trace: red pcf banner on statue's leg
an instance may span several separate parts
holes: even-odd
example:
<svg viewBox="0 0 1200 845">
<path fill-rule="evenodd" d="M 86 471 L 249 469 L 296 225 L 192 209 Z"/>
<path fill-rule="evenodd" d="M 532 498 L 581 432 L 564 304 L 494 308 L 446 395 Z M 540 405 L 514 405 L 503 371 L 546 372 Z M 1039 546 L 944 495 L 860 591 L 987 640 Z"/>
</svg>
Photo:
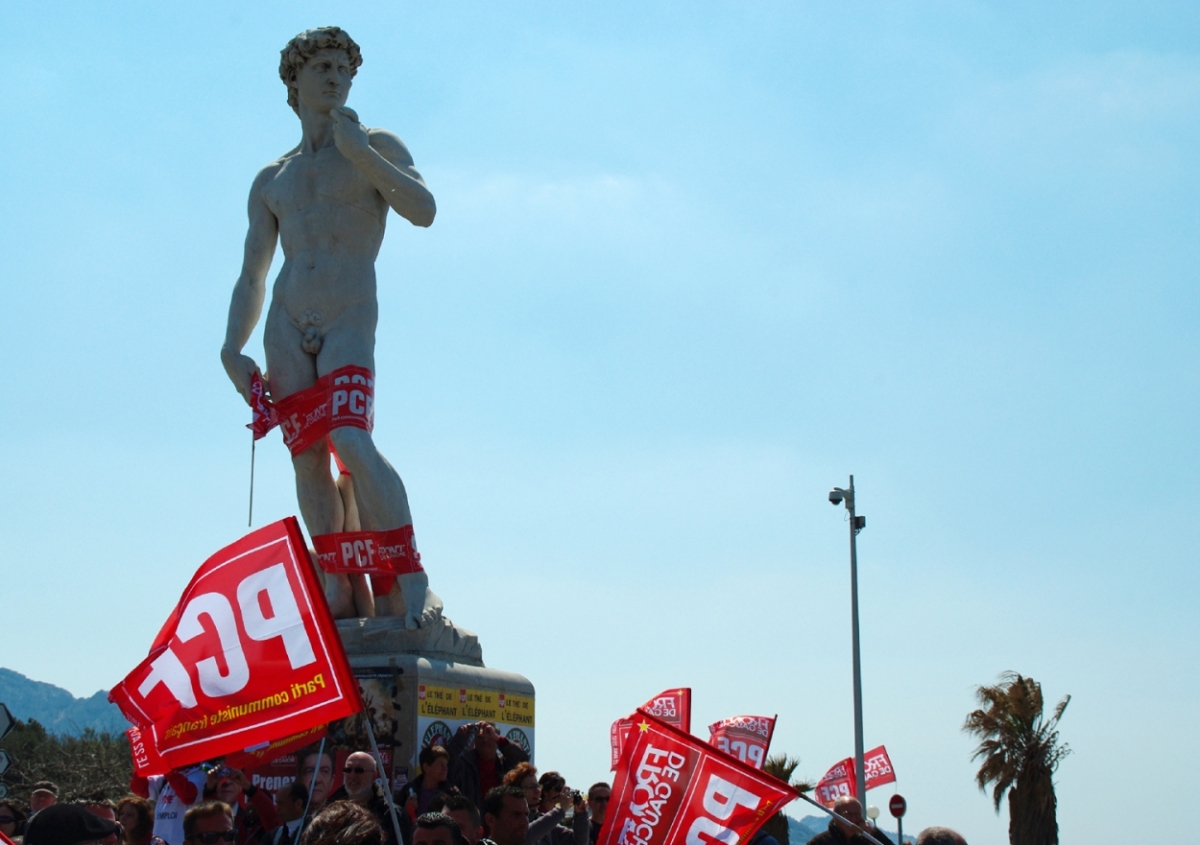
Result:
<svg viewBox="0 0 1200 845">
<path fill-rule="evenodd" d="M 313 536 L 312 541 L 322 570 L 329 573 L 368 574 L 384 576 L 392 576 L 424 571 L 419 553 L 416 548 L 413 528 L 410 524 L 385 531 L 342 532 Z"/>
</svg>

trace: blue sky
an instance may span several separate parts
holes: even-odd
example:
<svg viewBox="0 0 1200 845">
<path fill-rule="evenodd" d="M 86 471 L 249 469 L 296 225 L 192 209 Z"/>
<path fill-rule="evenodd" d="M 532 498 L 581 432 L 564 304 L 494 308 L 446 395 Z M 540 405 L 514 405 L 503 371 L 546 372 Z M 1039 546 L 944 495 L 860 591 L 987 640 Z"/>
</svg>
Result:
<svg viewBox="0 0 1200 845">
<path fill-rule="evenodd" d="M 1133 796 L 1186 807 L 1190 790 L 1167 762 L 1200 756 L 1192 721 L 1200 692 L 1196 507 L 1199 11 L 1189 4 L 627 4 L 85 4 L 50 2 L 9 10 L 12 98 L 0 140 L 6 341 L 2 525 L 6 637 L 0 664 L 83 695 L 111 686 L 138 662 L 197 564 L 245 530 L 248 416 L 217 361 L 244 233 L 246 192 L 257 169 L 298 142 L 299 128 L 277 76 L 278 49 L 301 28 L 337 22 L 360 42 L 365 59 L 349 101 L 365 122 L 400 134 L 439 202 L 435 226 L 418 231 L 394 216 L 380 256 L 377 441 L 407 481 L 424 559 L 454 621 L 479 632 L 488 664 L 526 674 L 538 688 L 538 763 L 583 786 L 606 775 L 608 723 L 666 686 L 694 687 L 695 728 L 736 713 L 780 713 L 774 749 L 798 755 L 809 778 L 853 751 L 846 523 L 824 498 L 853 471 L 868 529 L 859 536 L 866 744 L 887 744 L 910 806 L 906 829 L 949 823 L 975 843 L 1005 843 L 1007 822 L 972 785 L 971 741 L 959 731 L 976 686 L 1011 668 L 1042 681 L 1049 700 L 1073 695 L 1061 729 L 1074 750 L 1058 774 L 1063 839 L 1116 843 L 1142 831 Z M 288 456 L 274 434 L 259 451 L 256 524 L 296 512 Z"/>
</svg>

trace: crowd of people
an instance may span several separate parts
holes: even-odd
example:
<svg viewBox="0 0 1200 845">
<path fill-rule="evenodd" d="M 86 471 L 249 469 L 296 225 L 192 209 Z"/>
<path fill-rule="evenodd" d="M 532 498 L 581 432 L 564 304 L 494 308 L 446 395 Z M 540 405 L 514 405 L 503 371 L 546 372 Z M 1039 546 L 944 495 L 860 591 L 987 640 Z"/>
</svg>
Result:
<svg viewBox="0 0 1200 845">
<path fill-rule="evenodd" d="M 611 793 L 608 783 L 593 784 L 585 794 L 571 788 L 558 771 L 539 774 L 521 747 L 504 739 L 490 722 L 463 725 L 446 746 L 430 746 L 420 751 L 418 774 L 390 796 L 374 755 L 356 750 L 343 759 L 341 784 L 334 790 L 336 751 L 321 743 L 296 752 L 296 774 L 272 792 L 253 784 L 245 772 L 219 760 L 150 777 L 132 776 L 129 793 L 116 801 L 100 797 L 59 803 L 57 786 L 49 782 L 35 783 L 27 808 L 12 800 L 0 800 L 0 842 L 28 845 L 75 845 L 80 842 L 107 845 L 481 845 L 595 845 Z"/>
<path fill-rule="evenodd" d="M 445 747 L 434 745 L 419 752 L 419 774 L 388 797 L 374 755 L 360 750 L 349 754 L 342 765 L 342 784 L 333 790 L 336 753 L 322 743 L 297 752 L 295 775 L 272 793 L 252 783 L 244 771 L 215 762 L 145 778 L 133 775 L 128 795 L 115 801 L 99 797 L 59 803 L 57 786 L 47 781 L 34 784 L 27 810 L 11 799 L 0 800 L 0 845 L 377 845 L 596 845 L 605 821 L 612 789 L 606 781 L 592 784 L 585 793 L 575 789 L 556 771 L 539 772 L 519 746 L 504 739 L 490 722 L 463 725 Z M 869 845 L 871 835 L 883 845 L 892 841 L 864 820 L 859 801 L 847 796 L 833 805 L 838 816 L 810 845 Z M 960 835 L 945 828 L 928 828 L 918 836 L 918 845 L 967 845 Z M 780 845 L 761 830 L 748 845 Z"/>
</svg>

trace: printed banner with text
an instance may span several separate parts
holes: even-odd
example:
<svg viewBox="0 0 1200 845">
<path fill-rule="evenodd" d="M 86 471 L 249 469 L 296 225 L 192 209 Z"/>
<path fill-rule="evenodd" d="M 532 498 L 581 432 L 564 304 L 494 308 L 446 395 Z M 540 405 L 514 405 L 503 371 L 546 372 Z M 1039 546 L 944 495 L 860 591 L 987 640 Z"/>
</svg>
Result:
<svg viewBox="0 0 1200 845">
<path fill-rule="evenodd" d="M 678 688 L 664 691 L 646 702 L 640 709 L 686 733 L 690 733 L 691 701 L 691 688 Z M 610 770 L 616 770 L 622 753 L 623 746 L 633 727 L 633 722 L 629 719 L 617 719 L 610 728 L 611 761 Z"/>
<path fill-rule="evenodd" d="M 710 744 L 762 771 L 769 748 L 777 716 L 735 716 L 710 725 Z"/>
<path fill-rule="evenodd" d="M 643 710 L 629 718 L 632 728 L 614 780 L 611 799 L 597 845 L 729 845 L 747 842 L 764 822 L 799 795 L 795 790 L 778 780 L 649 715 Z"/>
<path fill-rule="evenodd" d="M 830 808 L 839 797 L 857 795 L 854 757 L 850 757 L 836 764 L 828 770 L 818 783 L 815 790 L 817 800 L 825 806 Z M 896 777 L 885 746 L 880 746 L 864 753 L 864 770 L 867 790 L 896 781 Z"/>
<path fill-rule="evenodd" d="M 199 568 L 151 648 L 149 656 L 109 693 L 109 698 L 140 731 L 147 761 L 157 754 L 163 766 L 178 767 L 270 743 L 360 711 L 363 703 L 294 517 L 260 528 L 212 556 Z M 134 755 L 139 773 L 147 771 Z"/>
</svg>

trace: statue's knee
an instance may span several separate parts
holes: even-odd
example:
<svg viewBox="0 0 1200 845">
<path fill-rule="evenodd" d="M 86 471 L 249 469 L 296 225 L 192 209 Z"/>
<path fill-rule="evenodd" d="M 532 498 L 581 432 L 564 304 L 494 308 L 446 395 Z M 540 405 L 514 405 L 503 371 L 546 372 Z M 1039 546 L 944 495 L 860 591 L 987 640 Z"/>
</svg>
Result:
<svg viewBox="0 0 1200 845">
<path fill-rule="evenodd" d="M 328 449 L 323 443 L 319 443 L 292 457 L 294 470 L 299 477 L 312 477 L 320 474 L 329 475 L 329 467 L 330 457 Z"/>
<path fill-rule="evenodd" d="M 333 430 L 329 435 L 340 460 L 353 472 L 356 467 L 362 468 L 365 462 L 374 453 L 375 448 L 370 436 L 365 430 L 347 427 Z"/>
</svg>

